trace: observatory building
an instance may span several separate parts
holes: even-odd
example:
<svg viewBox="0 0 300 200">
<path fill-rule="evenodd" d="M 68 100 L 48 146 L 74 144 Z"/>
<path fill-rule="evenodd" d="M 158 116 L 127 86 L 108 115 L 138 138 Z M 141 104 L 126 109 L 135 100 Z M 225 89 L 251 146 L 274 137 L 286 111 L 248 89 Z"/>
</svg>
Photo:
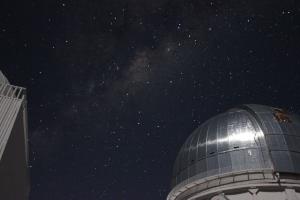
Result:
<svg viewBox="0 0 300 200">
<path fill-rule="evenodd" d="M 210 119 L 204 123 L 191 134 L 183 145 L 176 159 L 173 173 L 171 191 L 166 200 L 300 200 L 300 118 L 296 115 L 287 112 L 281 109 L 265 106 L 264 105 L 245 105 L 231 109 Z"/>
<path fill-rule="evenodd" d="M 0 200 L 27 200 L 29 195 L 28 149 L 27 142 L 27 116 L 26 93 L 24 88 L 11 85 L 0 70 Z"/>
</svg>

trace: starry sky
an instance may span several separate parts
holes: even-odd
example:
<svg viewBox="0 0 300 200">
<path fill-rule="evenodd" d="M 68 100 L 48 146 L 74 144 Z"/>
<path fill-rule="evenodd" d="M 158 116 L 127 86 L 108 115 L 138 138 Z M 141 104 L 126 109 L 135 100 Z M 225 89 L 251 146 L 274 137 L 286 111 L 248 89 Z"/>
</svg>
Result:
<svg viewBox="0 0 300 200">
<path fill-rule="evenodd" d="M 173 164 L 180 147 L 191 132 L 208 118 L 234 106 L 246 103 L 255 103 L 281 107 L 300 114 L 300 5 L 298 0 L 147 0 L 62 0 L 24 1 L 9 0 L 0 2 L 0 67 L 12 84 L 26 87 L 28 91 L 29 136 L 30 150 L 31 190 L 30 200 L 141 200 L 164 200 L 169 192 Z"/>
</svg>

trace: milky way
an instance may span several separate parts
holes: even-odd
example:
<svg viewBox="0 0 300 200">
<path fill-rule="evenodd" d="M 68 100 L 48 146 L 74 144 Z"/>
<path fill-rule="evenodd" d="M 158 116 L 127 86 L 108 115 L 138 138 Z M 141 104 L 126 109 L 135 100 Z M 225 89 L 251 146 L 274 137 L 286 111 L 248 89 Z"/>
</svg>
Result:
<svg viewBox="0 0 300 200">
<path fill-rule="evenodd" d="M 0 67 L 13 84 L 28 87 L 28 94 L 31 184 L 31 199 L 58 200 L 72 199 L 77 200 L 122 199 L 164 200 L 168 194 L 173 164 L 177 153 L 187 137 L 196 127 L 210 117 L 233 106 L 245 103 L 257 103 L 287 108 L 293 112 L 300 112 L 299 94 L 300 84 L 300 56 L 300 7 L 297 1 L 262 0 L 236 1 L 157 0 L 153 1 L 125 0 L 73 1 L 69 0 L 55 1 L 46 0 L 42 2 L 34 1 L 1 3 L 0 38 Z"/>
</svg>

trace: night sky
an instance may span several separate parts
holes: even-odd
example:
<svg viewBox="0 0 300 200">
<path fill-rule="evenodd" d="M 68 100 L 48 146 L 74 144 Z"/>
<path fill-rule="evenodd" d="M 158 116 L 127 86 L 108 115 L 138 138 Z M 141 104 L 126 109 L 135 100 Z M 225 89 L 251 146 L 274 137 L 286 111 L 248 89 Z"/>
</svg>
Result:
<svg viewBox="0 0 300 200">
<path fill-rule="evenodd" d="M 246 103 L 256 103 L 286 108 L 293 112 L 300 113 L 300 5 L 298 0 L 218 0 L 214 1 L 198 0 L 60 0 L 24 1 L 6 0 L 0 2 L 0 68 L 12 84 L 26 87 L 28 91 L 28 100 L 31 188 L 31 200 L 164 200 L 169 192 L 173 164 L 180 147 L 191 132 L 207 119 L 234 106 Z"/>
</svg>

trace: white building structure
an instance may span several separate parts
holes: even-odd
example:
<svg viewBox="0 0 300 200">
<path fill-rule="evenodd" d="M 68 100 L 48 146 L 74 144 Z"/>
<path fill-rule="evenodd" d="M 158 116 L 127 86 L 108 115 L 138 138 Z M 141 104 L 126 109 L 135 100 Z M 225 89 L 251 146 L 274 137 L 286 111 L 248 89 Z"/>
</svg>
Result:
<svg viewBox="0 0 300 200">
<path fill-rule="evenodd" d="M 266 106 L 250 104 L 237 107 L 216 116 L 205 122 L 190 135 L 182 147 L 176 159 L 174 169 L 172 181 L 172 189 L 166 200 L 300 200 L 300 120 L 299 116 L 287 112 L 281 109 Z"/>
<path fill-rule="evenodd" d="M 27 125 L 27 115 L 26 92 L 25 88 L 15 86 L 11 85 L 5 76 L 4 76 L 0 70 L 0 200 L 27 200 L 29 197 L 29 179 L 28 160 Z"/>
</svg>

